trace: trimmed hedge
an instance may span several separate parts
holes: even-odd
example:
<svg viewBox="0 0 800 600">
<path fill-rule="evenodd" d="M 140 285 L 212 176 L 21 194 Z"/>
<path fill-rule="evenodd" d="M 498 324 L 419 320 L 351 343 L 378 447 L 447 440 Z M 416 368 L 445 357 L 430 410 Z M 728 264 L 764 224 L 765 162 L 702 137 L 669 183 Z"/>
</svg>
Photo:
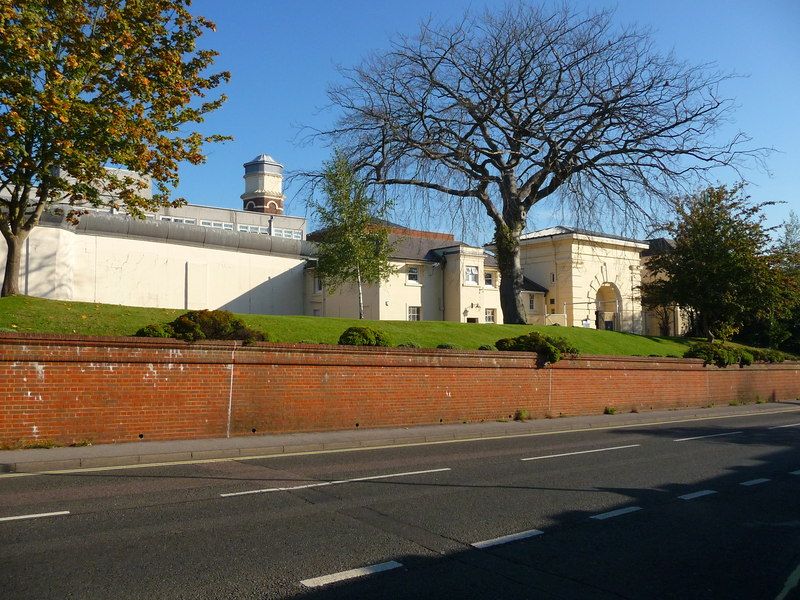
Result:
<svg viewBox="0 0 800 600">
<path fill-rule="evenodd" d="M 212 340 L 240 340 L 247 344 L 266 340 L 267 336 L 263 333 L 250 328 L 239 318 L 229 311 L 221 310 L 194 310 L 181 315 L 171 322 L 166 324 L 154 324 L 148 325 L 138 330 L 135 335 L 139 337 L 147 337 L 174 338 L 187 341 Z"/>
<path fill-rule="evenodd" d="M 754 362 L 775 363 L 782 363 L 788 355 L 775 349 L 766 349 L 744 348 L 727 346 L 722 343 L 696 342 L 691 344 L 689 349 L 683 354 L 684 358 L 700 358 L 704 360 L 704 365 L 714 364 L 718 367 L 723 368 L 730 365 L 737 364 L 741 367 L 750 365 Z"/>
<path fill-rule="evenodd" d="M 504 338 L 497 341 L 495 345 L 497 350 L 504 351 L 514 351 L 535 352 L 537 356 L 537 362 L 538 366 L 555 363 L 561 359 L 563 355 L 571 355 L 575 356 L 579 354 L 578 350 L 563 338 L 550 336 L 534 331 L 524 335 L 512 338 Z"/>
<path fill-rule="evenodd" d="M 752 353 L 741 348 L 726 346 L 721 343 L 699 342 L 691 343 L 689 349 L 683 354 L 684 358 L 698 358 L 703 359 L 705 365 L 713 364 L 720 368 L 726 367 L 730 365 L 737 364 L 741 367 L 752 364 L 754 358 Z"/>
<path fill-rule="evenodd" d="M 390 344 L 388 339 L 383 332 L 367 327 L 350 327 L 342 333 L 338 341 L 338 345 L 366 346 L 388 347 Z"/>
</svg>

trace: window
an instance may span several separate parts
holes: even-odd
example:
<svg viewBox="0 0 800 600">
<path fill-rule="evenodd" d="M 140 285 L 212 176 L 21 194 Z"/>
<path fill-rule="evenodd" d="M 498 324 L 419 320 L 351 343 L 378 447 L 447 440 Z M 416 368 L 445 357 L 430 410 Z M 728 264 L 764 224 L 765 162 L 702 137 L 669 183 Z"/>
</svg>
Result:
<svg viewBox="0 0 800 600">
<path fill-rule="evenodd" d="M 281 237 L 289 239 L 296 239 L 298 240 L 302 238 L 300 230 L 289 229 L 279 228 L 273 228 L 273 233 L 271 234 L 275 237 Z"/>
<path fill-rule="evenodd" d="M 200 226 L 207 227 L 217 229 L 221 229 L 229 231 L 234 231 L 233 223 L 204 220 L 200 220 Z"/>
<path fill-rule="evenodd" d="M 269 235 L 269 229 L 270 228 L 256 225 L 246 225 L 238 224 L 238 232 L 244 232 L 251 233 Z"/>
<path fill-rule="evenodd" d="M 529 308 L 531 311 L 535 310 L 535 297 L 534 295 L 530 295 L 529 298 Z"/>
<path fill-rule="evenodd" d="M 556 281 L 556 274 L 553 272 L 551 272 L 550 275 L 550 279 L 551 283 L 555 283 Z"/>
<path fill-rule="evenodd" d="M 321 310 L 317 308 L 314 308 L 313 311 L 313 316 L 316 317 L 317 317 L 321 316 Z"/>
<path fill-rule="evenodd" d="M 421 321 L 421 306 L 408 306 L 408 321 Z"/>
<path fill-rule="evenodd" d="M 494 274 L 491 272 L 486 271 L 484 275 L 485 282 L 485 286 L 489 287 L 493 287 L 494 285 Z"/>
<path fill-rule="evenodd" d="M 322 292 L 323 288 L 323 284 L 321 278 L 315 276 L 314 281 L 314 293 L 318 293 Z"/>
<path fill-rule="evenodd" d="M 419 267 L 409 267 L 407 274 L 407 281 L 412 282 L 419 282 Z"/>
<path fill-rule="evenodd" d="M 464 279 L 465 283 L 471 285 L 478 285 L 478 266 L 466 266 L 465 268 Z"/>
<path fill-rule="evenodd" d="M 196 219 L 192 218 L 186 218 L 166 216 L 160 216 L 160 220 L 162 221 L 178 223 L 187 224 L 196 224 Z"/>
<path fill-rule="evenodd" d="M 488 308 L 486 309 L 485 310 L 485 322 L 488 323 L 496 323 L 496 309 L 492 308 Z"/>
</svg>

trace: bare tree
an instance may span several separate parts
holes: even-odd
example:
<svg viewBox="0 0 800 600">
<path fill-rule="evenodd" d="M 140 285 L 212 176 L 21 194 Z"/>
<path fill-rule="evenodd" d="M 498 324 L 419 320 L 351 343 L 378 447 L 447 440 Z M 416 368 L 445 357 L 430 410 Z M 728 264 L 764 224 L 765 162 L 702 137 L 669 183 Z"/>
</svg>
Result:
<svg viewBox="0 0 800 600">
<path fill-rule="evenodd" d="M 635 28 L 615 28 L 609 11 L 588 14 L 576 13 L 565 7 L 551 12 L 519 3 L 498 13 L 466 18 L 456 26 L 423 24 L 417 36 L 397 38 L 388 51 L 371 56 L 355 68 L 345 70 L 343 82 L 329 88 L 329 98 L 343 112 L 333 129 L 316 133 L 343 150 L 351 162 L 377 184 L 411 186 L 443 195 L 454 203 L 480 202 L 494 223 L 496 251 L 501 273 L 501 305 L 506 323 L 524 323 L 519 242 L 532 206 L 556 193 L 580 208 L 592 210 L 601 205 L 628 212 L 645 210 L 652 200 L 667 197 L 716 166 L 739 166 L 743 158 L 759 156 L 759 152 L 741 148 L 750 139 L 740 133 L 729 141 L 718 145 L 711 138 L 733 107 L 731 101 L 719 96 L 719 85 L 731 77 L 709 65 L 692 65 L 655 51 L 649 33 Z"/>
</svg>

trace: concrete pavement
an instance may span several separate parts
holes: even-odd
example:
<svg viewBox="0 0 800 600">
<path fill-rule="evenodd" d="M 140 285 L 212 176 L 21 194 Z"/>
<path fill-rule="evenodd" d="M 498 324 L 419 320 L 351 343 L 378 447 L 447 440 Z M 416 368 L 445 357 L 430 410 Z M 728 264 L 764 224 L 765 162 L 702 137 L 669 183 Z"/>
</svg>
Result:
<svg viewBox="0 0 800 600">
<path fill-rule="evenodd" d="M 80 447 L 0 451 L 0 473 L 31 473 L 63 470 L 142 466 L 154 464 L 230 460 L 243 460 L 274 456 L 321 452 L 352 451 L 369 448 L 455 442 L 520 436 L 543 435 L 557 432 L 629 427 L 654 424 L 783 412 L 800 412 L 800 401 L 733 406 L 694 408 L 609 415 L 596 415 L 524 421 L 489 422 L 338 431 L 262 435 L 175 441 L 148 441 Z"/>
</svg>

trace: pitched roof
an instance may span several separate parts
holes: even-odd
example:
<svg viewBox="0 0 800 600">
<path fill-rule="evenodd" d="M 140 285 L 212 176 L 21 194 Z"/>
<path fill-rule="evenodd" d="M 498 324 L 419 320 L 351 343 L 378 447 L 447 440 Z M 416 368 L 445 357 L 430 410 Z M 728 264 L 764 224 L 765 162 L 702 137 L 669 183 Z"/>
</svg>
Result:
<svg viewBox="0 0 800 600">
<path fill-rule="evenodd" d="M 527 277 L 523 276 L 523 291 L 546 293 L 548 292 L 548 289 L 532 280 Z"/>
<path fill-rule="evenodd" d="M 572 234 L 606 238 L 628 242 L 641 243 L 645 243 L 638 239 L 579 228 L 570 228 L 561 225 L 539 230 L 524 234 L 520 238 L 521 241 Z"/>
</svg>

